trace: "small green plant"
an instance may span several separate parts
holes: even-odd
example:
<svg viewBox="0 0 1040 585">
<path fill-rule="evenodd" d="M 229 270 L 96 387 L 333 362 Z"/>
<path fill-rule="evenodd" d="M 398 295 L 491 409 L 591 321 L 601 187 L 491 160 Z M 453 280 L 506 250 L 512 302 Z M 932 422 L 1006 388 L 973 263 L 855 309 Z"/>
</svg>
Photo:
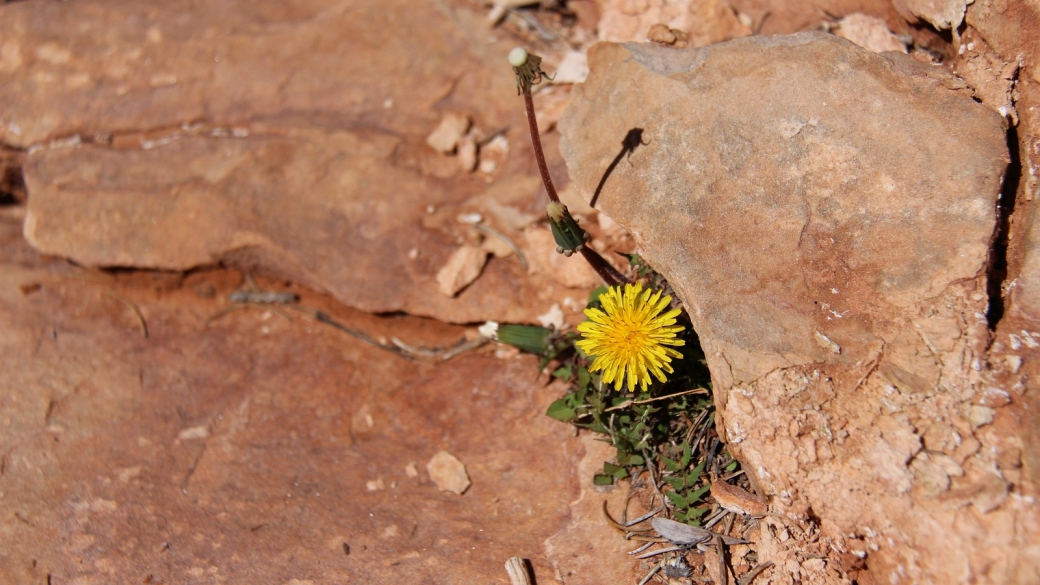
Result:
<svg viewBox="0 0 1040 585">
<path fill-rule="evenodd" d="M 542 369 L 551 364 L 550 377 L 569 383 L 568 391 L 548 407 L 547 416 L 599 434 L 616 448 L 615 460 L 604 463 L 602 472 L 595 475 L 593 480 L 596 485 L 610 485 L 648 469 L 653 477 L 654 488 L 663 481 L 662 495 L 676 520 L 698 525 L 698 520 L 709 509 L 702 500 L 710 487 L 708 476 L 704 473 L 707 450 L 705 432 L 713 421 L 709 374 L 694 333 L 688 324 L 676 335 L 684 344 L 684 356 L 671 362 L 673 370 L 666 381 L 658 380 L 635 393 L 604 380 L 603 372 L 592 371 L 594 359 L 581 349 L 579 336 L 573 333 L 562 333 L 541 327 L 505 325 L 498 328 L 498 339 L 540 356 Z M 603 311 L 603 296 L 609 289 L 604 286 L 591 292 L 588 309 Z M 649 283 L 665 281 L 655 273 L 642 279 Z M 532 344 L 526 341 L 530 337 L 537 337 L 542 343 Z M 631 255 L 633 265 L 641 261 L 637 255 Z"/>
<path fill-rule="evenodd" d="M 607 284 L 591 293 L 585 313 L 589 320 L 577 327 L 580 335 L 525 325 L 498 325 L 496 339 L 540 356 L 540 371 L 551 365 L 551 377 L 568 382 L 569 390 L 549 407 L 547 416 L 599 434 L 616 448 L 615 461 L 606 463 L 592 481 L 601 486 L 648 471 L 649 485 L 677 521 L 699 525 L 699 519 L 711 508 L 703 502 L 711 484 L 705 466 L 716 466 L 718 440 L 705 435 L 713 423 L 710 377 L 704 357 L 688 317 L 679 306 L 671 303 L 672 292 L 665 279 L 636 254 L 627 255 L 635 283 L 616 269 L 587 244 L 591 236 L 578 225 L 556 193 L 543 152 L 530 88 L 548 76 L 541 70 L 541 58 L 518 47 L 508 54 L 516 76 L 518 93 L 524 97 L 534 153 L 548 198 L 547 218 L 559 252 L 568 256 L 579 252 Z"/>
</svg>

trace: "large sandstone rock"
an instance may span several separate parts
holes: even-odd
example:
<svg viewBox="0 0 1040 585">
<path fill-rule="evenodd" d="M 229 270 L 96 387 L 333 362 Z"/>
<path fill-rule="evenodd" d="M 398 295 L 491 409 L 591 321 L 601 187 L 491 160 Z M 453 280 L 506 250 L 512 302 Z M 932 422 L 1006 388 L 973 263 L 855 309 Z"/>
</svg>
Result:
<svg viewBox="0 0 1040 585">
<path fill-rule="evenodd" d="M 624 489 L 605 496 L 592 492 L 590 460 L 601 465 L 609 446 L 575 436 L 543 413 L 563 388 L 534 381 L 535 360 L 529 357 L 495 358 L 490 348 L 437 365 L 406 361 L 290 310 L 291 321 L 275 311 L 251 307 L 208 322 L 242 278 L 233 270 L 202 270 L 186 276 L 139 271 L 111 274 L 41 257 L 22 241 L 19 211 L 0 207 L 0 524 L 0 583 L 505 583 L 504 560 L 515 555 L 531 560 L 539 584 L 636 582 L 628 542 L 604 528 L 598 507 L 606 497 L 616 510 L 626 501 Z M 330 298 L 297 287 L 302 304 L 322 310 L 352 328 L 431 347 L 455 343 L 462 329 L 412 317 L 381 318 L 346 309 Z M 463 460 L 472 484 L 461 496 L 439 490 L 425 463 L 443 449 Z M 136 302 L 149 327 L 143 338 L 133 311 L 110 294 Z M 596 544 L 596 566 L 589 567 L 588 543 Z"/>
<path fill-rule="evenodd" d="M 563 151 L 576 184 L 590 197 L 629 130 L 642 128 L 643 144 L 606 179 L 596 205 L 634 234 L 648 260 L 665 275 L 689 309 L 712 372 L 721 428 L 756 484 L 786 513 L 818 516 L 839 550 L 866 559 L 871 570 L 882 582 L 1029 582 L 1039 565 L 1040 516 L 1032 499 L 1023 496 L 1025 451 L 1037 449 L 1030 434 L 1009 431 L 1002 406 L 1022 400 L 1023 386 L 1007 387 L 987 367 L 987 267 L 997 224 L 996 205 L 1008 159 L 1001 116 L 971 99 L 965 84 L 945 71 L 901 56 L 881 57 L 827 34 L 742 39 L 698 50 L 676 50 L 644 45 L 598 45 L 589 52 L 591 73 L 560 122 Z"/>
<path fill-rule="evenodd" d="M 371 312 L 403 311 L 458 323 L 486 320 L 532 321 L 565 295 L 548 277 L 529 276 L 516 258 L 492 259 L 480 278 L 453 299 L 437 293 L 436 275 L 461 243 L 478 244 L 479 232 L 454 220 L 461 213 L 479 212 L 487 223 L 522 244 L 522 225 L 514 225 L 513 218 L 539 216 L 539 190 L 524 130 L 523 107 L 506 61 L 507 41 L 489 43 L 481 14 L 452 4 L 362 1 L 284 3 L 276 1 L 240 3 L 214 11 L 210 5 L 184 0 L 161 3 L 91 0 L 68 4 L 33 2 L 6 4 L 0 8 L 1 142 L 28 150 L 26 173 L 30 204 L 24 234 L 37 249 L 87 265 L 183 270 L 224 262 L 272 272 L 330 293 L 346 304 Z M 469 118 L 485 138 L 505 127 L 513 148 L 498 148 L 495 171 L 468 174 L 458 157 L 436 151 L 425 140 L 444 116 Z"/>
</svg>

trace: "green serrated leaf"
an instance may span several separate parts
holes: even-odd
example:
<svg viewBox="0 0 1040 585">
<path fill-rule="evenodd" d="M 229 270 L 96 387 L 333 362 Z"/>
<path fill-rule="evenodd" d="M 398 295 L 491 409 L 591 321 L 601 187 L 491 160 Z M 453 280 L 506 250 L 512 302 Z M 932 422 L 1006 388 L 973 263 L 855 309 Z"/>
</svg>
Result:
<svg viewBox="0 0 1040 585">
<path fill-rule="evenodd" d="M 672 472 L 676 472 L 680 471 L 681 467 L 678 463 L 667 457 L 662 456 L 661 459 L 663 463 L 667 470 Z"/>
<path fill-rule="evenodd" d="M 600 474 L 595 474 L 593 480 L 594 485 L 598 485 L 602 486 L 609 485 L 613 485 L 614 481 L 614 477 L 612 475 Z"/>
<path fill-rule="evenodd" d="M 569 401 L 566 396 L 554 402 L 549 406 L 546 414 L 551 418 L 563 422 L 571 422 L 577 418 L 577 413 L 574 407 Z"/>
<path fill-rule="evenodd" d="M 684 509 L 690 506 L 689 505 L 688 500 L 678 493 L 673 491 L 670 491 L 665 494 L 673 504 L 677 508 Z"/>
<path fill-rule="evenodd" d="M 706 461 L 702 460 L 687 476 L 688 483 L 691 485 L 695 484 L 699 479 L 703 471 Z"/>
<path fill-rule="evenodd" d="M 683 469 L 688 466 L 692 457 L 692 448 L 689 443 L 684 441 L 682 445 L 683 445 L 683 453 L 681 459 L 681 465 Z"/>
<path fill-rule="evenodd" d="M 669 476 L 662 479 L 676 490 L 681 490 L 686 486 L 685 478 Z"/>
<path fill-rule="evenodd" d="M 591 380 L 591 375 L 588 370 L 584 367 L 579 367 L 577 373 L 576 379 L 576 383 L 579 388 L 587 388 Z"/>
<path fill-rule="evenodd" d="M 710 507 L 701 507 L 697 508 L 693 508 L 686 511 L 687 522 L 694 520 L 701 517 L 711 509 Z M 700 526 L 699 521 L 695 525 Z"/>
<path fill-rule="evenodd" d="M 645 464 L 645 459 L 640 455 L 626 452 L 622 452 L 619 448 L 618 456 L 618 460 L 620 464 L 626 467 L 640 466 Z"/>
<path fill-rule="evenodd" d="M 553 371 L 552 376 L 556 378 L 565 380 L 570 379 L 572 374 L 572 370 L 570 365 L 565 365 L 567 366 L 562 366 Z"/>
<path fill-rule="evenodd" d="M 696 490 L 691 493 L 687 495 L 687 499 L 691 504 L 696 502 L 700 500 L 702 496 L 710 490 L 710 485 Z"/>
</svg>

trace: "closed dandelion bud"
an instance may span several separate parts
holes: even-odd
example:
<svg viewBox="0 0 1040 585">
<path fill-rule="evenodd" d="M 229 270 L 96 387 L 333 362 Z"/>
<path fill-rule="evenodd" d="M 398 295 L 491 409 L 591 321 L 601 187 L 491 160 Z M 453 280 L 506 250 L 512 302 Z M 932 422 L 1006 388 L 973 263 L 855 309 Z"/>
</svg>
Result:
<svg viewBox="0 0 1040 585">
<path fill-rule="evenodd" d="M 561 203 L 551 202 L 547 206 L 547 214 L 554 239 L 557 244 L 557 252 L 561 253 L 568 257 L 581 250 L 590 237 L 578 224 L 570 214 L 566 206 Z"/>
<path fill-rule="evenodd" d="M 497 331 L 497 341 L 511 345 L 523 351 L 535 354 L 543 354 L 547 348 L 546 339 L 552 331 L 548 328 L 537 326 L 509 324 L 500 324 Z"/>
</svg>

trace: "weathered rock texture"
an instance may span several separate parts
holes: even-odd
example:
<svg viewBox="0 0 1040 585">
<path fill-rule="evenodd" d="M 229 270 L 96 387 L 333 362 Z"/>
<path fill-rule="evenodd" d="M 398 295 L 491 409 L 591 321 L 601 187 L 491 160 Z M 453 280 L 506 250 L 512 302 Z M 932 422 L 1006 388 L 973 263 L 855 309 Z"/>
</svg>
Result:
<svg viewBox="0 0 1040 585">
<path fill-rule="evenodd" d="M 510 46 L 504 42 L 489 44 L 481 14 L 450 4 L 372 1 L 231 3 L 216 12 L 207 4 L 183 0 L 162 3 L 91 0 L 69 4 L 29 1 L 0 7 L 1 142 L 29 150 L 25 169 L 30 201 L 25 235 L 37 249 L 90 266 L 117 266 L 181 270 L 224 262 L 260 268 L 328 292 L 346 304 L 371 312 L 405 311 L 458 323 L 490 319 L 528 321 L 548 308 L 524 299 L 560 300 L 552 280 L 527 274 L 515 258 L 492 259 L 480 278 L 454 299 L 437 293 L 436 275 L 457 246 L 480 235 L 453 220 L 461 212 L 481 211 L 489 224 L 522 243 L 522 231 L 510 219 L 539 211 L 539 188 L 528 149 L 518 146 L 491 171 L 468 174 L 457 156 L 438 152 L 425 141 L 444 116 L 470 120 L 484 138 L 503 128 L 524 129 L 522 104 L 504 57 Z M 509 131 L 506 139 L 527 141 L 526 135 Z"/>
<path fill-rule="evenodd" d="M 602 529 L 602 517 L 588 513 L 605 499 L 591 490 L 588 460 L 603 462 L 605 445 L 573 437 L 566 427 L 543 415 L 562 388 L 533 381 L 531 358 L 497 359 L 490 350 L 436 366 L 403 360 L 290 310 L 285 315 L 253 306 L 207 323 L 241 279 L 233 270 L 198 271 L 188 277 L 139 271 L 114 275 L 41 258 L 20 238 L 21 214 L 0 208 L 0 528 L 0 582 L 5 584 L 218 583 L 502 583 L 504 560 L 517 555 L 531 560 L 539 584 L 635 582 L 626 540 Z M 455 343 L 462 329 L 412 317 L 377 318 L 344 308 L 329 298 L 295 287 L 304 305 L 323 310 L 354 329 L 434 346 Z M 462 496 L 439 490 L 425 466 L 442 449 L 461 459 L 472 483 Z M 149 336 L 143 338 L 133 311 L 111 294 L 136 303 L 147 323 Z M 617 489 L 607 497 L 618 510 L 626 494 Z M 595 566 L 588 563 L 590 541 L 597 545 Z"/>
<path fill-rule="evenodd" d="M 1001 115 L 971 99 L 965 84 L 945 70 L 898 55 L 886 58 L 829 35 L 808 33 L 790 36 L 742 39 L 702 49 L 675 50 L 646 45 L 598 45 L 590 50 L 591 76 L 572 93 L 572 103 L 560 123 L 563 151 L 576 184 L 591 197 L 626 133 L 640 127 L 644 143 L 606 179 L 596 205 L 634 234 L 649 261 L 665 275 L 690 310 L 712 371 L 721 428 L 758 486 L 786 513 L 818 516 L 837 549 L 866 559 L 872 573 L 881 582 L 1030 582 L 1038 579 L 1040 519 L 1034 498 L 1037 475 L 1022 453 L 1038 448 L 1032 436 L 1001 422 L 1005 404 L 1020 401 L 1025 388 L 1001 386 L 987 366 L 987 271 L 998 222 L 996 206 L 1009 160 Z"/>
</svg>

